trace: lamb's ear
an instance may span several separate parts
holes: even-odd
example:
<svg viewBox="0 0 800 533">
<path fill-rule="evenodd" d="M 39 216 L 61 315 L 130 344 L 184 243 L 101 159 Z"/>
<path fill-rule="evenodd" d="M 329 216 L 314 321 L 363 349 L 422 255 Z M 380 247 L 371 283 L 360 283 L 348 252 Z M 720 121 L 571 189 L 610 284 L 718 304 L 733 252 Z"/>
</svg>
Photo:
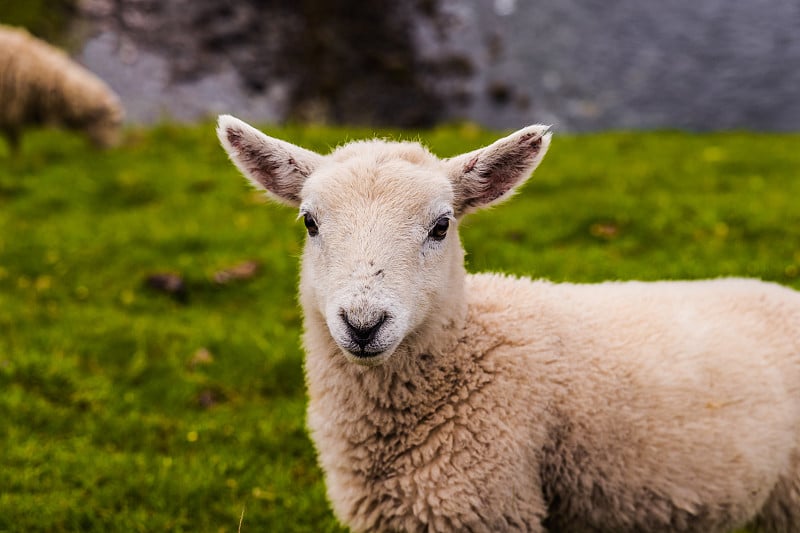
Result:
<svg viewBox="0 0 800 533">
<path fill-rule="evenodd" d="M 218 122 L 217 133 L 222 145 L 237 168 L 257 187 L 266 191 L 274 198 L 289 205 L 299 206 L 301 201 L 300 192 L 306 179 L 323 161 L 323 156 L 287 142 L 270 137 L 240 120 L 228 115 L 220 115 Z"/>
<path fill-rule="evenodd" d="M 501 201 L 511 195 L 515 188 L 525 181 L 542 160 L 548 148 L 551 136 L 549 126 L 533 125 L 522 129 L 483 148 L 445 160 L 446 169 L 455 191 L 455 203 L 456 215 L 460 216 L 472 210 Z"/>
</svg>

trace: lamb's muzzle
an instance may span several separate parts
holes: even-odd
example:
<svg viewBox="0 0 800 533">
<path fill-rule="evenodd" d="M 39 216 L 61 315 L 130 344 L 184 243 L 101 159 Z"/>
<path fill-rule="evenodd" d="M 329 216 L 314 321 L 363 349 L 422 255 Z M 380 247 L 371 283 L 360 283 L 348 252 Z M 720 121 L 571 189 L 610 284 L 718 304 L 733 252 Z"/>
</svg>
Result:
<svg viewBox="0 0 800 533">
<path fill-rule="evenodd" d="M 340 315 L 346 326 L 350 337 L 351 342 L 347 349 L 352 353 L 358 357 L 372 357 L 380 354 L 383 350 L 373 345 L 378 332 L 381 327 L 386 321 L 387 317 L 386 313 L 380 315 L 376 320 L 369 322 L 353 321 L 345 310 L 341 310 Z"/>
</svg>

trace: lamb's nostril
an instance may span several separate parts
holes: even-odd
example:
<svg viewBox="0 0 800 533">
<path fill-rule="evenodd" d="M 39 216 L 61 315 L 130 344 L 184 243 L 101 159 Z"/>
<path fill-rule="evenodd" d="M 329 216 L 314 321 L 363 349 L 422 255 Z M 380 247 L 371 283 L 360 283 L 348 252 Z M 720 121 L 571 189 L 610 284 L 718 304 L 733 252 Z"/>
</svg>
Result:
<svg viewBox="0 0 800 533">
<path fill-rule="evenodd" d="M 386 314 L 381 315 L 376 321 L 367 324 L 355 323 L 349 318 L 346 312 L 342 312 L 341 315 L 343 320 L 354 343 L 358 345 L 362 350 L 374 339 L 378 331 L 386 320 Z"/>
</svg>

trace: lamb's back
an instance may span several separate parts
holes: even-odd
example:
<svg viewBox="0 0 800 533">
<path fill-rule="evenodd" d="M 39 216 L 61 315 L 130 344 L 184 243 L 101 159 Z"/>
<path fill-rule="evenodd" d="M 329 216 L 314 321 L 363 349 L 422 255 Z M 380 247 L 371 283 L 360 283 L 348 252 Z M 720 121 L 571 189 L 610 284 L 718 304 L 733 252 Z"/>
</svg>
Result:
<svg viewBox="0 0 800 533">
<path fill-rule="evenodd" d="M 751 506 L 766 498 L 777 477 L 788 468 L 790 458 L 785 451 L 795 449 L 800 433 L 800 294 L 777 285 L 750 280 L 726 279 L 697 282 L 614 282 L 598 284 L 556 284 L 483 273 L 468 277 L 470 316 L 504 337 L 537 390 L 535 397 L 518 396 L 547 410 L 547 439 L 542 445 L 540 473 L 552 516 L 552 525 L 601 524 L 621 530 L 641 527 L 651 531 L 668 526 L 676 530 L 701 530 L 728 517 L 730 525 L 755 512 Z"/>
</svg>

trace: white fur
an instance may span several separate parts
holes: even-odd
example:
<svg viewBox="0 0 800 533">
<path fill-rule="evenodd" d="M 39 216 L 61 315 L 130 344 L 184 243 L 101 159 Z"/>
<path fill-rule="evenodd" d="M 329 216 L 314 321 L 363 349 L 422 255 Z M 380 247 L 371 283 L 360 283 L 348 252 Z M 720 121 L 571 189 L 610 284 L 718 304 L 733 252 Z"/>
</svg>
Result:
<svg viewBox="0 0 800 533">
<path fill-rule="evenodd" d="M 232 117 L 220 117 L 218 135 L 234 162 L 254 183 L 300 211 L 313 227 L 303 254 L 300 288 L 305 323 L 306 371 L 309 396 L 308 423 L 326 478 L 329 498 L 339 519 L 357 531 L 725 531 L 750 523 L 766 531 L 800 531 L 800 295 L 789 289 L 752 280 L 641 283 L 555 284 L 490 274 L 466 275 L 457 229 L 463 214 L 509 197 L 541 161 L 551 141 L 546 126 L 530 126 L 475 152 L 442 161 L 415 143 L 357 141 L 325 157 L 268 137 Z M 436 226 L 446 219 L 451 225 L 443 239 L 434 238 Z"/>
</svg>

